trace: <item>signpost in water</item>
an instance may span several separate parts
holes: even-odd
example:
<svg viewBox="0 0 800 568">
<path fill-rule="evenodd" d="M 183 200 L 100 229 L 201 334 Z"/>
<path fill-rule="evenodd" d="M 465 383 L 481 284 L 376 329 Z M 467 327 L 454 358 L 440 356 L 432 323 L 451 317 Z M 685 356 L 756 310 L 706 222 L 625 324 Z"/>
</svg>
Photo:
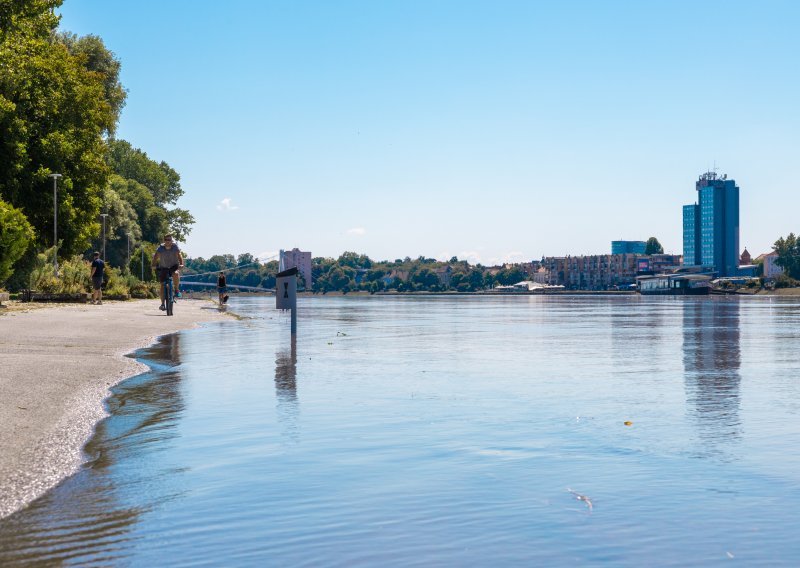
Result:
<svg viewBox="0 0 800 568">
<path fill-rule="evenodd" d="M 297 279 L 298 269 L 294 267 L 276 274 L 276 309 L 285 310 L 291 310 L 291 334 L 296 336 L 297 322 Z"/>
</svg>

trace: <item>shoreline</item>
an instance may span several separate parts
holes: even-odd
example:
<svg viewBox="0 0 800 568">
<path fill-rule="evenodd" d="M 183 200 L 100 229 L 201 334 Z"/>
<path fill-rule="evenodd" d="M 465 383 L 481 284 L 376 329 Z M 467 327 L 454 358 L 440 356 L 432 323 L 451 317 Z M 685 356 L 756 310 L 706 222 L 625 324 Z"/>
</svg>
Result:
<svg viewBox="0 0 800 568">
<path fill-rule="evenodd" d="M 160 337 L 204 324 L 233 320 L 208 300 L 181 300 L 176 305 L 175 316 L 167 317 L 158 308 L 158 300 L 136 300 L 132 301 L 108 301 L 99 306 L 88 304 L 49 305 L 0 311 L 0 397 L 5 402 L 0 408 L 0 519 L 24 507 L 76 471 L 85 460 L 83 449 L 99 421 L 107 415 L 104 402 L 110 393 L 109 389 L 123 380 L 149 370 L 148 366 L 130 356 L 140 349 L 154 344 Z"/>
</svg>

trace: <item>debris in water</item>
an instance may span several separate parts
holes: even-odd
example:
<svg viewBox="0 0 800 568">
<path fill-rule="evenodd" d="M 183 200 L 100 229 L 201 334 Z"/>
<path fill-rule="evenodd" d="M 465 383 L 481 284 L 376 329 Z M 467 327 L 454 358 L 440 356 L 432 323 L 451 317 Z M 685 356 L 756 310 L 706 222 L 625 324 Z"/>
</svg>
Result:
<svg viewBox="0 0 800 568">
<path fill-rule="evenodd" d="M 591 500 L 588 496 L 583 495 L 569 488 L 566 489 L 575 496 L 577 500 L 585 502 L 590 512 L 593 510 L 593 504 Z"/>
<path fill-rule="evenodd" d="M 626 421 L 625 420 L 624 425 L 629 426 L 630 426 L 634 423 L 631 421 Z"/>
</svg>

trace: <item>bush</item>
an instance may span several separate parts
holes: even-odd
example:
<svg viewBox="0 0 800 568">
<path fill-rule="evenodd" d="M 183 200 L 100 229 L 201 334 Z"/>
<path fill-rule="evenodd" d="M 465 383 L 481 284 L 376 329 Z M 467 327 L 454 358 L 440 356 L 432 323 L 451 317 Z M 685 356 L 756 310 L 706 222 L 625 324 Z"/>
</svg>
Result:
<svg viewBox="0 0 800 568">
<path fill-rule="evenodd" d="M 75 256 L 60 263 L 58 278 L 53 274 L 52 257 L 54 249 L 50 248 L 43 253 L 38 254 L 30 277 L 30 288 L 39 292 L 48 293 L 65 293 L 69 294 L 91 292 L 90 276 L 91 266 L 90 262 L 79 256 Z M 120 269 L 106 265 L 104 276 L 104 282 L 103 293 L 109 295 L 126 295 L 130 294 L 129 280 L 137 281 L 133 277 L 121 275 Z"/>
<path fill-rule="evenodd" d="M 82 293 L 90 290 L 90 263 L 79 256 L 63 261 L 59 266 L 59 277 L 54 276 L 52 261 L 54 249 L 53 248 L 38 254 L 29 280 L 29 287 L 34 290 L 46 293 Z"/>
<path fill-rule="evenodd" d="M 8 279 L 13 272 L 12 267 L 25 253 L 28 248 L 30 242 L 34 237 L 34 230 L 23 213 L 0 199 L 0 253 L 0 284 Z"/>
<path fill-rule="evenodd" d="M 158 283 L 154 282 L 143 282 L 135 278 L 133 284 L 129 283 L 130 294 L 132 298 L 147 299 L 154 299 L 159 297 Z"/>
<path fill-rule="evenodd" d="M 775 288 L 789 288 L 798 287 L 800 284 L 798 281 L 784 273 L 778 276 L 775 280 Z"/>
</svg>

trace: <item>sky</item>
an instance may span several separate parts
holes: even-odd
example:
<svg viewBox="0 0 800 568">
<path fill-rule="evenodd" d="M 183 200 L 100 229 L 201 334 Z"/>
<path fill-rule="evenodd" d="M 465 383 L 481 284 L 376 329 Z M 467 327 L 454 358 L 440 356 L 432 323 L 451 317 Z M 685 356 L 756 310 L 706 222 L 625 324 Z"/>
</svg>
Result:
<svg viewBox="0 0 800 568">
<path fill-rule="evenodd" d="M 121 80 L 129 93 L 117 133 L 157 161 L 164 160 L 180 173 L 185 194 L 177 204 L 192 213 L 197 221 L 182 248 L 192 257 L 247 253 L 263 257 L 296 247 L 318 256 L 338 257 L 344 251 L 363 253 L 378 261 L 423 256 L 446 260 L 453 256 L 486 265 L 552 256 L 610 253 L 610 241 L 659 239 L 667 252 L 682 254 L 682 205 L 696 202 L 695 180 L 711 168 L 736 180 L 740 190 L 740 243 L 754 256 L 769 251 L 776 238 L 800 230 L 800 190 L 792 168 L 800 153 L 799 3 L 791 1 L 467 1 L 365 1 L 64 0 L 60 28 L 80 35 L 97 34 L 122 62 Z"/>
</svg>

